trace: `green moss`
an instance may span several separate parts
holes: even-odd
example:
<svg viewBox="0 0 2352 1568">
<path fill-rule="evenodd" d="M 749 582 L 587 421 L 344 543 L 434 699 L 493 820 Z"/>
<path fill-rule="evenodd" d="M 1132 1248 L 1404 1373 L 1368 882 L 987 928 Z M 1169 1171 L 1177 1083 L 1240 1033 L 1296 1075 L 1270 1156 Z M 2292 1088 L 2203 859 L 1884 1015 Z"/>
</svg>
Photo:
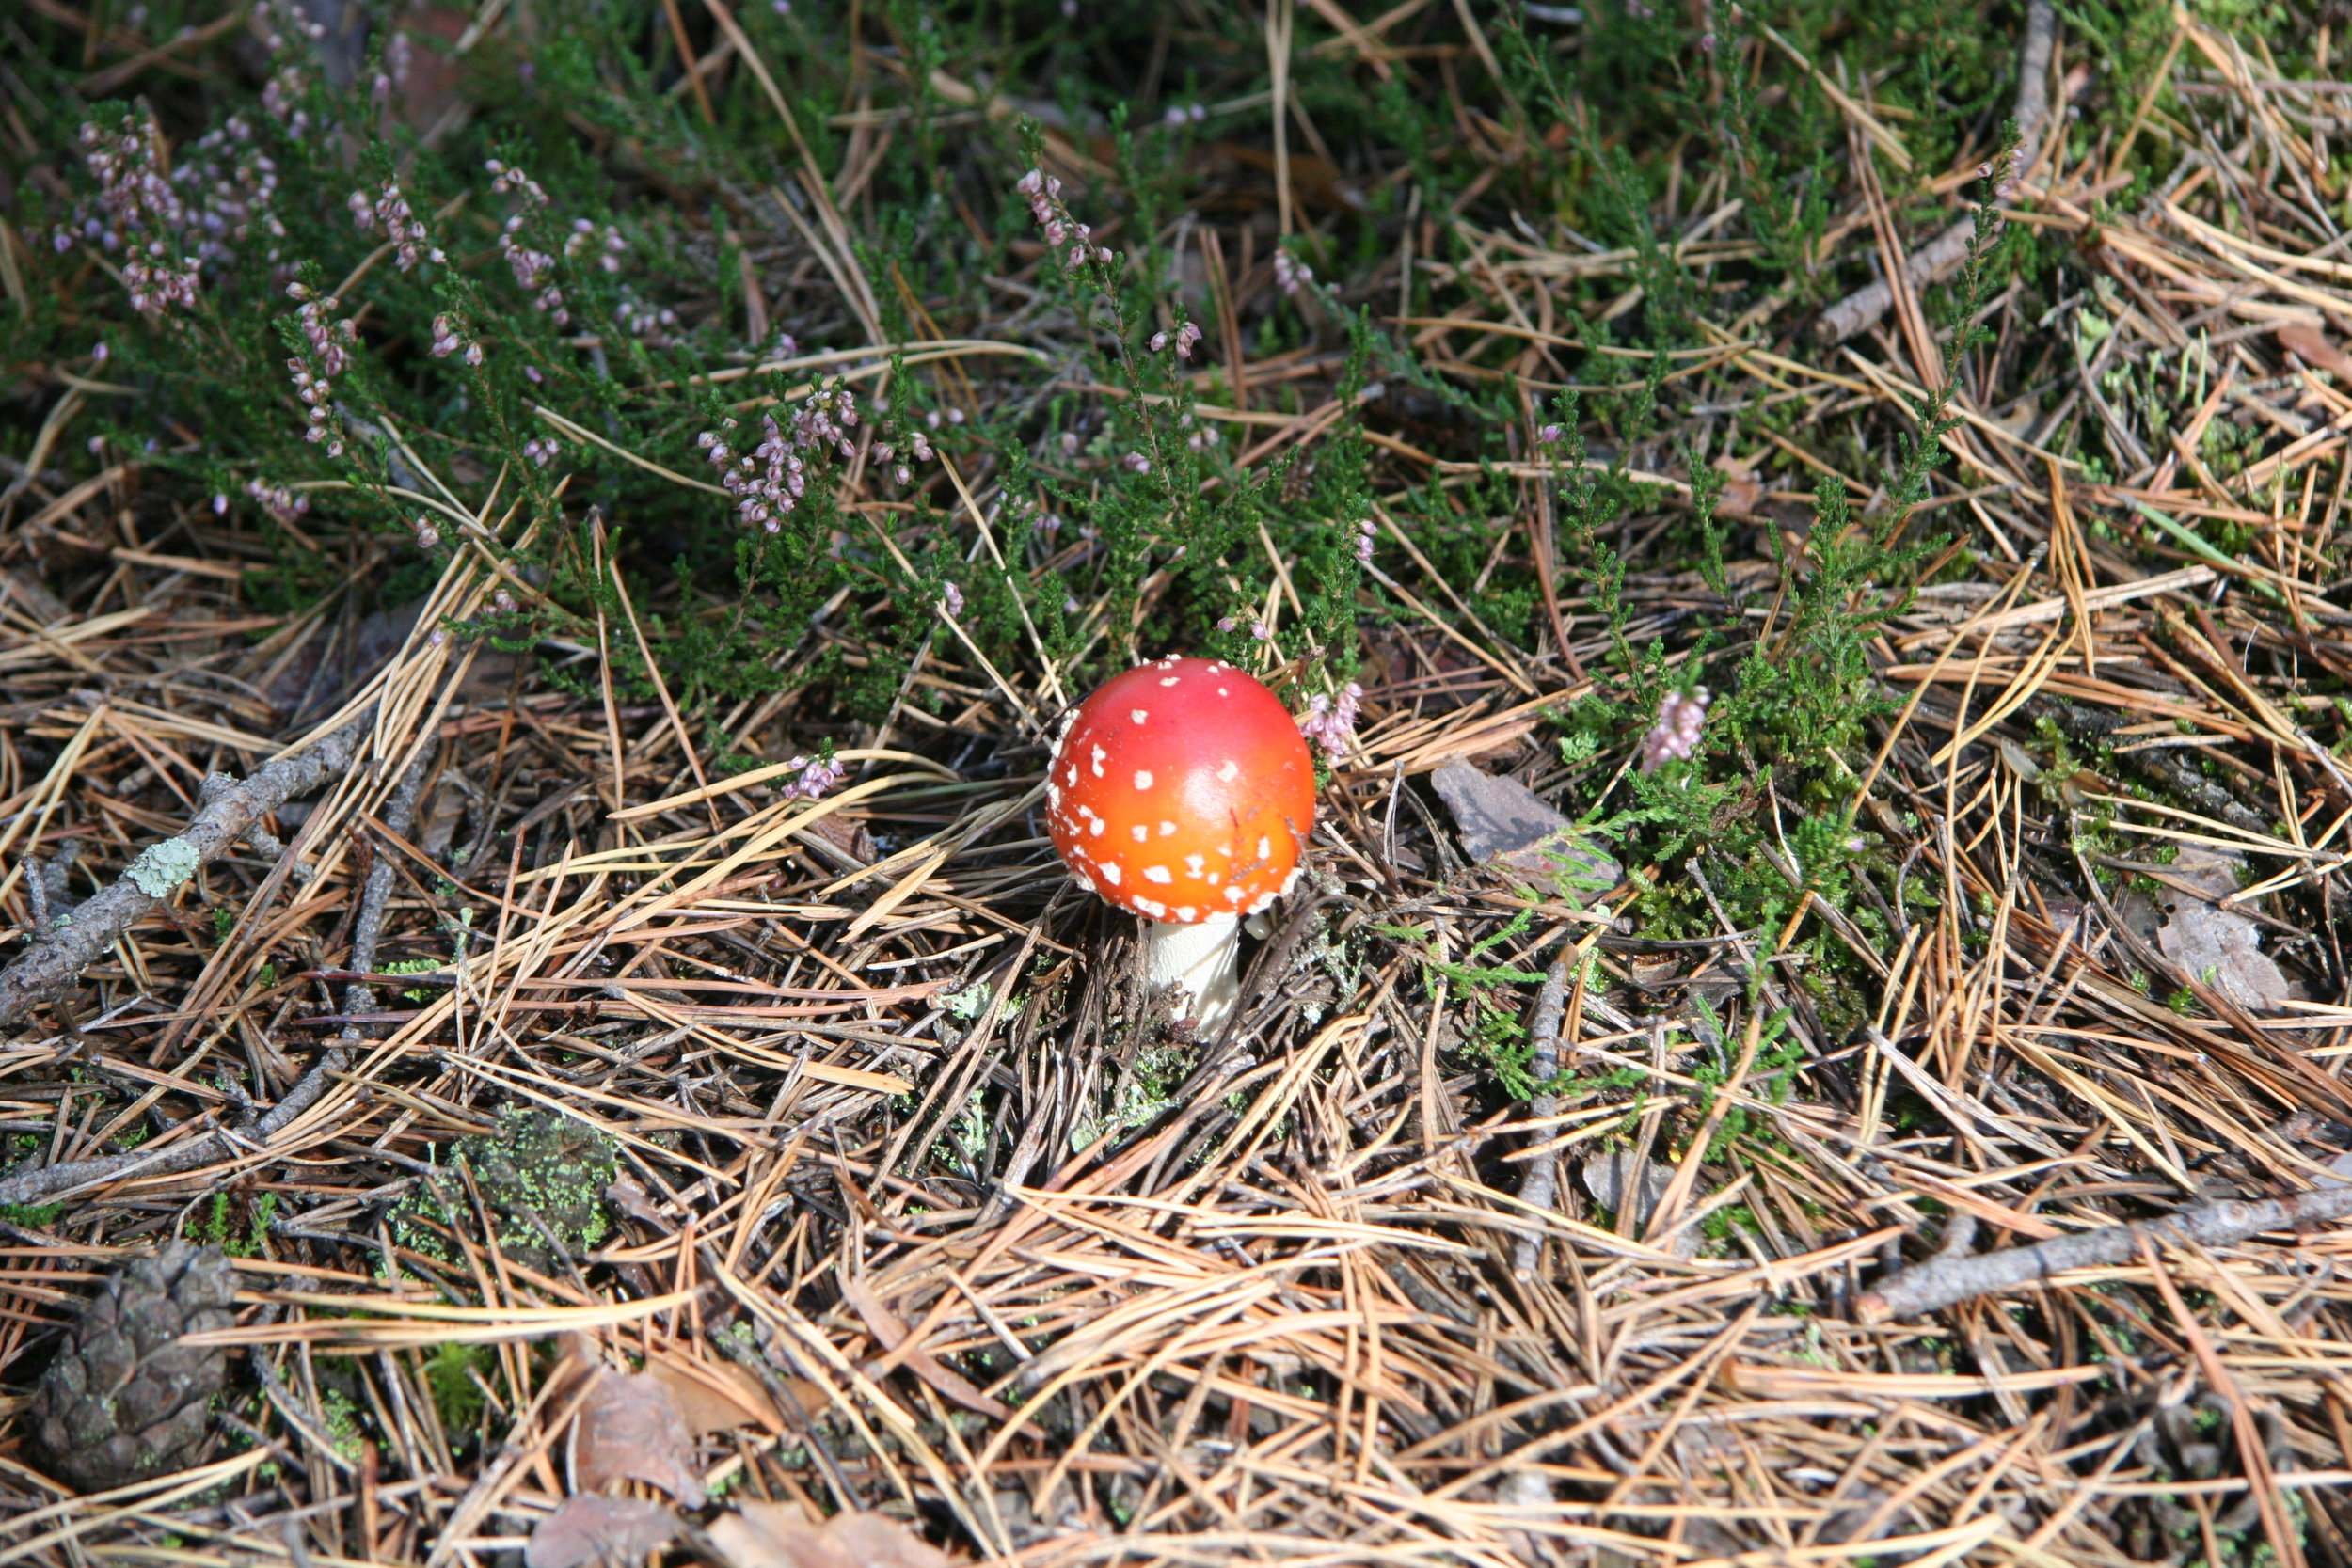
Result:
<svg viewBox="0 0 2352 1568">
<path fill-rule="evenodd" d="M 474 1428 L 485 1402 L 482 1388 L 471 1374 L 489 1364 L 489 1352 L 482 1345 L 451 1342 L 437 1346 L 423 1367 L 425 1380 L 443 1433 L 453 1440 Z"/>
<path fill-rule="evenodd" d="M 458 1139 L 441 1163 L 448 1168 L 423 1176 L 390 1213 L 396 1242 L 429 1257 L 450 1259 L 456 1255 L 442 1232 L 469 1223 L 466 1187 L 455 1167 L 468 1172 L 492 1224 L 500 1249 L 509 1258 L 544 1272 L 560 1264 L 549 1238 L 568 1256 L 578 1257 L 599 1243 L 610 1230 L 602 1195 L 619 1174 L 612 1141 L 572 1119 L 548 1110 L 508 1108 L 495 1132 Z"/>
</svg>

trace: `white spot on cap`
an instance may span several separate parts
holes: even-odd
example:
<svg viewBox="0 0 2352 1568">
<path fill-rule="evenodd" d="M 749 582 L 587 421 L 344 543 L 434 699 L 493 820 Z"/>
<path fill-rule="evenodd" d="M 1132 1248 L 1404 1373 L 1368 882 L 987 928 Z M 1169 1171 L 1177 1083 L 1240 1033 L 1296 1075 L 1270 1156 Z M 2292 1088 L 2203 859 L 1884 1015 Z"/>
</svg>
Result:
<svg viewBox="0 0 2352 1568">
<path fill-rule="evenodd" d="M 1089 813 L 1089 831 L 1090 835 L 1099 837 L 1105 832 L 1106 826 L 1105 820 L 1098 816 L 1092 816 Z"/>
<path fill-rule="evenodd" d="M 1184 857 L 1184 863 L 1190 876 L 1198 879 L 1203 876 L 1205 868 L 1205 861 L 1203 856 L 1197 852 Z"/>
<path fill-rule="evenodd" d="M 1150 771 L 1138 769 L 1134 776 L 1135 788 L 1149 791 L 1153 785 L 1153 776 Z"/>
<path fill-rule="evenodd" d="M 1177 920 L 1185 923 L 1194 923 L 1199 917 L 1199 911 L 1196 906 L 1179 906 L 1174 912 Z"/>
<path fill-rule="evenodd" d="M 1149 835 L 1149 830 L 1142 824 L 1135 824 L 1131 829 L 1132 835 L 1136 842 L 1140 843 L 1147 842 Z"/>
<path fill-rule="evenodd" d="M 1060 804 L 1061 791 L 1060 786 L 1049 781 L 1048 787 L 1048 800 L 1049 813 L 1058 812 Z"/>
<path fill-rule="evenodd" d="M 1159 832 L 1161 836 L 1171 836 L 1177 832 L 1177 825 L 1172 821 L 1163 819 L 1159 825 Z"/>
<path fill-rule="evenodd" d="M 1171 874 L 1165 865 L 1152 865 L 1144 868 L 1142 874 L 1146 879 L 1157 884 L 1168 884 L 1173 881 Z"/>
<path fill-rule="evenodd" d="M 1277 892 L 1269 891 L 1249 905 L 1246 912 L 1255 914 L 1263 911 L 1274 903 L 1278 895 Z"/>
<path fill-rule="evenodd" d="M 1131 710 L 1131 719 L 1136 725 L 1144 725 L 1148 721 L 1148 711 L 1141 708 Z"/>
<path fill-rule="evenodd" d="M 1121 869 L 1116 862 L 1104 862 L 1101 866 L 1101 876 L 1114 887 L 1119 885 L 1121 879 Z"/>
<path fill-rule="evenodd" d="M 1217 886 L 1222 879 L 1221 874 L 1215 871 L 1206 872 L 1205 880 L 1212 886 Z"/>
<path fill-rule="evenodd" d="M 1216 689 L 1219 697 L 1230 697 L 1230 689 L 1224 687 L 1220 687 Z"/>
<path fill-rule="evenodd" d="M 1270 837 L 1262 836 L 1258 842 L 1257 848 L 1258 857 L 1262 860 L 1270 860 L 1272 855 L 1272 847 Z"/>
<path fill-rule="evenodd" d="M 1104 777 L 1104 764 L 1107 759 L 1107 752 L 1099 745 L 1091 748 L 1091 770 L 1094 777 Z"/>
<path fill-rule="evenodd" d="M 1068 769 L 1065 779 L 1066 784 L 1074 788 L 1078 783 L 1078 771 L 1074 762 Z"/>
<path fill-rule="evenodd" d="M 1159 901 L 1138 897 L 1133 900 L 1137 911 L 1155 919 L 1165 919 L 1168 912 L 1168 905 Z"/>
<path fill-rule="evenodd" d="M 1218 770 L 1216 776 L 1219 782 L 1231 783 L 1238 778 L 1240 771 L 1237 761 L 1229 758 L 1223 762 Z"/>
<path fill-rule="evenodd" d="M 1181 676 L 1165 676 L 1159 681 L 1159 685 L 1164 688 L 1171 688 L 1177 686 L 1181 680 Z"/>
<path fill-rule="evenodd" d="M 1229 902 L 1239 904 L 1246 897 L 1245 890 L 1237 884 L 1227 886 L 1224 890 L 1224 896 Z"/>
</svg>

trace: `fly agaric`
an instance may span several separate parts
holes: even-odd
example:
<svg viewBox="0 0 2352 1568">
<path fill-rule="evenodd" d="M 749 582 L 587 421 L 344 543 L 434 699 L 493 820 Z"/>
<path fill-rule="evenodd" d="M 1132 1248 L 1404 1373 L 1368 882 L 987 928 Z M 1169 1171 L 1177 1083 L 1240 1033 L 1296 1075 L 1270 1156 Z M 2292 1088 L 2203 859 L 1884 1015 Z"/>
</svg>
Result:
<svg viewBox="0 0 2352 1568">
<path fill-rule="evenodd" d="M 1234 1004 L 1240 924 L 1289 890 L 1314 815 L 1314 772 L 1307 747 L 1292 716 L 1263 684 L 1229 664 L 1194 657 L 1170 657 L 1138 667 L 1108 681 L 1080 705 L 1059 737 L 1049 771 L 1047 823 L 1057 850 L 1076 879 L 1113 905 L 1143 917 L 1148 983 L 1179 988 L 1179 1012 L 1205 1030 Z"/>
</svg>

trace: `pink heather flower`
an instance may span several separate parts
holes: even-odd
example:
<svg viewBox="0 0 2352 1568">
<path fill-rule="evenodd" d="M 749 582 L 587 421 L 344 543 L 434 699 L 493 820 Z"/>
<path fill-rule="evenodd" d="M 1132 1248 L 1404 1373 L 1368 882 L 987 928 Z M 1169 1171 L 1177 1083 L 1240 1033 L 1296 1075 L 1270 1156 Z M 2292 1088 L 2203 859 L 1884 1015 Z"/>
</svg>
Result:
<svg viewBox="0 0 2352 1568">
<path fill-rule="evenodd" d="M 95 208 L 80 207 L 52 238 L 60 253 L 82 241 L 111 253 L 129 252 L 123 275 L 135 309 L 156 316 L 171 306 L 192 307 L 199 275 L 232 261 L 250 235 L 282 239 L 285 230 L 269 208 L 278 187 L 277 166 L 254 140 L 254 127 L 242 117 L 230 117 L 219 128 L 178 149 L 167 176 L 159 166 L 160 138 L 151 119 L 129 119 L 109 132 L 86 122 L 78 132 L 86 167 L 95 184 Z"/>
<path fill-rule="evenodd" d="M 1216 624 L 1217 630 L 1224 633 L 1229 633 L 1236 629 L 1238 623 L 1235 617 L 1229 615 L 1220 618 Z"/>
<path fill-rule="evenodd" d="M 462 353 L 466 353 L 468 364 L 480 364 L 480 350 L 461 334 L 450 316 L 442 314 L 435 317 L 432 325 L 433 338 L 428 349 L 434 357 L 445 357 Z"/>
<path fill-rule="evenodd" d="M 1121 461 L 1132 471 L 1141 475 L 1151 471 L 1151 463 L 1148 457 L 1139 452 L 1129 452 Z"/>
<path fill-rule="evenodd" d="M 432 245 L 425 225 L 416 217 L 396 182 L 387 182 L 363 216 L 360 204 L 367 199 L 362 193 L 355 192 L 346 199 L 358 228 L 366 231 L 379 223 L 386 230 L 388 240 L 395 245 L 395 264 L 403 273 L 412 270 L 422 259 L 442 263 L 446 255 Z"/>
<path fill-rule="evenodd" d="M 1313 281 L 1313 275 L 1310 267 L 1286 251 L 1277 251 L 1273 263 L 1276 281 L 1284 295 L 1295 297 L 1305 286 Z"/>
<path fill-rule="evenodd" d="M 1180 325 L 1174 339 L 1174 349 L 1178 358 L 1188 359 L 1194 348 L 1202 337 L 1202 330 L 1195 324 L 1187 320 Z"/>
<path fill-rule="evenodd" d="M 545 467 L 550 465 L 560 453 L 560 447 L 550 438 L 534 438 L 526 441 L 523 448 L 523 455 L 536 467 Z"/>
<path fill-rule="evenodd" d="M 1354 743 L 1356 722 L 1362 693 L 1360 686 L 1352 681 L 1334 697 L 1321 692 L 1310 698 L 1309 712 L 1297 721 L 1300 731 L 1323 749 L 1327 758 L 1335 763 L 1345 755 Z"/>
<path fill-rule="evenodd" d="M 289 523 L 309 510 L 308 497 L 298 496 L 286 487 L 270 485 L 258 479 L 247 481 L 245 490 L 247 495 L 260 503 L 271 517 L 281 524 Z"/>
<path fill-rule="evenodd" d="M 511 614 L 516 611 L 517 605 L 511 592 L 501 587 L 493 594 L 493 607 L 499 613 Z"/>
<path fill-rule="evenodd" d="M 230 503 L 228 496 L 222 493 L 216 493 L 212 499 L 212 510 L 215 515 L 225 515 L 229 508 Z"/>
<path fill-rule="evenodd" d="M 1695 753 L 1711 695 L 1705 687 L 1695 687 L 1688 693 L 1669 693 L 1662 702 L 1656 721 L 1644 739 L 1640 769 L 1645 774 L 1653 773 L 1668 762 L 1692 757 Z"/>
<path fill-rule="evenodd" d="M 787 801 L 797 800 L 816 800 L 827 794 L 846 776 L 847 765 L 836 759 L 795 756 L 787 765 L 800 769 L 780 790 L 781 799 Z"/>
<path fill-rule="evenodd" d="M 1370 518 L 1359 520 L 1354 546 L 1356 558 L 1359 563 L 1369 563 L 1373 556 L 1375 545 L 1375 528 Z"/>
<path fill-rule="evenodd" d="M 964 607 L 964 596 L 957 584 L 951 581 L 943 584 L 941 606 L 949 617 L 960 616 Z"/>
<path fill-rule="evenodd" d="M 1534 438 L 1539 445 L 1555 445 L 1563 438 L 1564 432 L 1559 424 L 1547 424 L 1538 428 L 1534 434 Z"/>
<path fill-rule="evenodd" d="M 430 519 L 420 515 L 412 524 L 417 544 L 421 549 L 429 552 L 437 550 L 440 543 L 439 532 Z"/>
<path fill-rule="evenodd" d="M 1158 331 L 1152 336 L 1148 342 L 1149 351 L 1156 354 L 1164 350 L 1169 341 L 1168 334 L 1164 331 Z"/>
</svg>

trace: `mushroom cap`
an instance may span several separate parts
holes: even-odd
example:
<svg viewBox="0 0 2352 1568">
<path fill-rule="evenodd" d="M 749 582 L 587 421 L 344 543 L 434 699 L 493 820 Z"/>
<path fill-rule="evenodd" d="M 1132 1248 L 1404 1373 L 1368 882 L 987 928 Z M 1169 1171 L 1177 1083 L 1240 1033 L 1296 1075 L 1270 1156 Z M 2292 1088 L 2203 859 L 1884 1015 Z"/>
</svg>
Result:
<svg viewBox="0 0 2352 1568">
<path fill-rule="evenodd" d="M 1232 665 L 1196 657 L 1171 657 L 1140 666 L 1110 680 L 1081 704 L 1057 744 L 1048 777 L 1047 824 L 1056 848 L 1075 878 L 1111 904 L 1153 920 L 1187 925 L 1256 913 L 1288 890 L 1314 815 L 1314 768 L 1306 744 L 1291 714 L 1264 685 Z"/>
</svg>

